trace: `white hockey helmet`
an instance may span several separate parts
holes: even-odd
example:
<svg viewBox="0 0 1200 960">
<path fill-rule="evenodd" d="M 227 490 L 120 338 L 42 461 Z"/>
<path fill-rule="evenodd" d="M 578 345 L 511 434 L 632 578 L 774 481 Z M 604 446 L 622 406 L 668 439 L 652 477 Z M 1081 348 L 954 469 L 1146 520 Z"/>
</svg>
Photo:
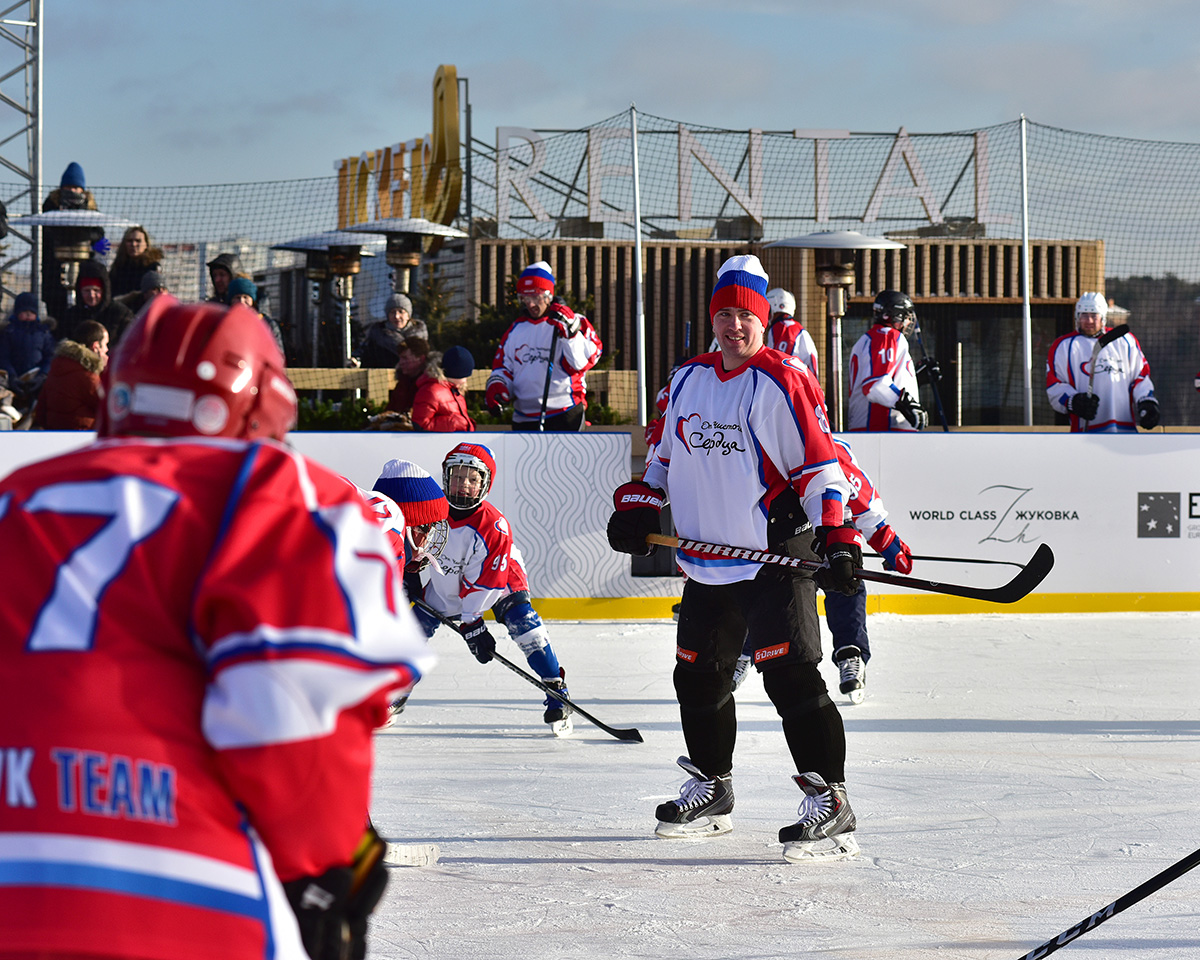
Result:
<svg viewBox="0 0 1200 960">
<path fill-rule="evenodd" d="M 781 288 L 774 288 L 767 291 L 766 297 L 770 307 L 772 316 L 777 313 L 783 313 L 789 316 L 795 317 L 796 303 L 793 294 Z"/>
<path fill-rule="evenodd" d="M 1086 313 L 1094 313 L 1099 315 L 1102 321 L 1107 318 L 1108 305 L 1104 295 L 1098 292 L 1084 292 L 1076 302 L 1074 314 L 1077 328 L 1080 315 Z"/>
<path fill-rule="evenodd" d="M 496 467 L 494 458 L 489 448 L 481 444 L 465 442 L 459 444 L 447 454 L 443 462 L 443 485 L 450 507 L 467 510 L 479 506 L 488 495 L 495 475 Z M 457 470 L 468 469 L 478 471 L 481 475 L 480 493 L 472 497 L 452 492 L 451 481 Z"/>
</svg>

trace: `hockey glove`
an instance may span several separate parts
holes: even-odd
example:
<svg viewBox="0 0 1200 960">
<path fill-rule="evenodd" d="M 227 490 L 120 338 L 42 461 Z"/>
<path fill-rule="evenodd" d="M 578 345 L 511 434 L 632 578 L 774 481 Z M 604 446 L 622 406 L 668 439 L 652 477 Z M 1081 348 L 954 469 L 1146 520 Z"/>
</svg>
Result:
<svg viewBox="0 0 1200 960">
<path fill-rule="evenodd" d="M 1138 402 L 1137 407 L 1139 425 L 1146 430 L 1151 430 L 1158 425 L 1160 419 L 1159 406 L 1156 400 L 1152 398 L 1146 398 Z"/>
<path fill-rule="evenodd" d="M 614 551 L 628 553 L 635 556 L 648 556 L 655 552 L 656 545 L 647 543 L 645 538 L 648 534 L 661 532 L 661 509 L 665 502 L 663 494 L 642 481 L 633 481 L 622 485 L 614 491 L 614 511 L 608 523 L 607 533 L 610 546 Z"/>
<path fill-rule="evenodd" d="M 813 543 L 813 551 L 828 565 L 816 571 L 814 577 L 818 585 L 827 591 L 832 590 L 851 597 L 857 593 L 861 582 L 853 573 L 862 566 L 862 553 L 859 545 L 857 532 L 852 524 L 848 523 L 839 527 L 821 526 L 816 529 L 816 538 Z"/>
<path fill-rule="evenodd" d="M 915 430 L 923 430 L 928 424 L 928 415 L 906 390 L 901 392 L 900 396 L 895 404 L 895 408 Z"/>
<path fill-rule="evenodd" d="M 486 663 L 493 659 L 496 648 L 495 641 L 486 627 L 483 620 L 481 618 L 462 624 L 460 631 L 471 652 L 480 663 Z"/>
<path fill-rule="evenodd" d="M 912 569 L 912 557 L 910 548 L 901 540 L 890 525 L 884 524 L 871 537 L 868 542 L 871 547 L 884 558 L 885 568 L 897 571 L 902 574 L 910 574 Z"/>
<path fill-rule="evenodd" d="M 510 402 L 511 396 L 505 384 L 499 381 L 493 381 L 487 384 L 485 391 L 485 404 L 492 413 L 499 414 L 505 404 Z"/>
<path fill-rule="evenodd" d="M 1069 411 L 1080 419 L 1087 421 L 1094 419 L 1097 415 L 1100 401 L 1098 395 L 1079 392 L 1072 396 L 1068 405 Z"/>
<path fill-rule="evenodd" d="M 566 304 L 554 301 L 549 308 L 547 318 L 557 329 L 559 335 L 565 339 L 570 339 L 578 333 L 581 327 L 581 319 Z"/>
<path fill-rule="evenodd" d="M 934 358 L 926 357 L 916 366 L 916 376 L 919 383 L 926 383 L 935 384 L 941 381 L 942 375 L 940 368 L 940 364 Z"/>
<path fill-rule="evenodd" d="M 366 951 L 367 919 L 382 897 L 388 878 L 383 862 L 386 843 L 369 826 L 356 851 L 351 866 L 331 868 L 318 877 L 305 877 L 282 884 L 296 917 L 304 946 L 312 960 L 362 960 Z"/>
</svg>

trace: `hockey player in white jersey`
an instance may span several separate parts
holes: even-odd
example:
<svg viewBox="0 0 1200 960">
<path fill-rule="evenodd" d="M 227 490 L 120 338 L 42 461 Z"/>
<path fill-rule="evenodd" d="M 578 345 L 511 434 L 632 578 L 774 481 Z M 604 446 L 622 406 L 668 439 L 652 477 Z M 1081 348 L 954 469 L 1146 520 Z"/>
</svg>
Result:
<svg viewBox="0 0 1200 960">
<path fill-rule="evenodd" d="M 658 532 L 661 506 L 669 500 L 680 537 L 828 561 L 821 580 L 827 588 L 853 592 L 861 559 L 860 539 L 845 514 L 851 491 L 839 464 L 820 390 L 804 362 L 765 348 L 768 280 L 757 257 L 737 255 L 720 267 L 709 309 L 720 350 L 689 360 L 672 378 L 662 437 L 642 479 L 617 488 L 607 536 L 613 549 L 641 556 L 652 552 L 645 535 Z M 678 763 L 689 776 L 677 800 L 658 805 L 656 835 L 667 838 L 712 835 L 730 831 L 733 806 L 732 767 L 737 728 L 731 677 L 745 638 L 750 635 L 766 691 L 779 714 L 803 799 L 798 821 L 778 832 L 786 860 L 853 856 L 855 820 L 845 792 L 845 736 L 841 718 L 817 667 L 821 653 L 813 573 L 683 548 L 676 557 L 687 576 L 680 607 L 674 679 L 687 753 Z"/>
</svg>

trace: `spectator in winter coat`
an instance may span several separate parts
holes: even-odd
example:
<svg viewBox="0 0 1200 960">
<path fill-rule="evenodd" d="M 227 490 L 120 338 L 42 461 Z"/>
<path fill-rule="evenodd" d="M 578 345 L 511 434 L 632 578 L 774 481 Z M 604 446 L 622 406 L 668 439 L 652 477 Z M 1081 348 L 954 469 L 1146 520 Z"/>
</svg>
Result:
<svg viewBox="0 0 1200 960">
<path fill-rule="evenodd" d="M 235 277 L 229 284 L 227 292 L 230 305 L 238 303 L 248 306 L 255 310 L 270 330 L 281 352 L 286 355 L 283 343 L 282 331 L 278 323 L 272 318 L 264 314 L 258 309 L 259 297 L 259 287 L 251 280 L 244 277 Z"/>
<path fill-rule="evenodd" d="M 109 333 L 103 325 L 93 320 L 85 320 L 75 329 L 78 340 L 66 339 L 59 342 L 47 376 L 41 388 L 33 420 L 41 428 L 51 430 L 93 430 L 101 399 L 100 376 L 108 357 Z"/>
<path fill-rule="evenodd" d="M 26 292 L 18 295 L 15 299 L 12 313 L 0 333 L 0 368 L 8 374 L 8 387 L 15 392 L 20 406 L 26 406 L 25 401 L 32 399 L 49 369 L 55 351 L 55 340 L 51 326 L 38 318 L 39 302 L 34 294 Z"/>
<path fill-rule="evenodd" d="M 100 259 L 81 262 L 76 283 L 76 303 L 68 308 L 55 331 L 60 339 L 78 339 L 76 332 L 81 323 L 93 320 L 98 321 L 108 330 L 110 338 L 115 341 L 116 335 L 132 320 L 132 313 L 122 302 L 112 301 L 108 270 Z"/>
<path fill-rule="evenodd" d="M 394 367 L 399 359 L 400 344 L 410 339 L 428 340 L 428 331 L 425 322 L 412 318 L 413 305 L 410 299 L 406 294 L 395 293 L 389 299 L 385 307 L 385 318 L 369 326 L 359 347 L 358 356 L 363 367 Z"/>
<path fill-rule="evenodd" d="M 147 272 L 158 271 L 164 255 L 162 249 L 151 245 L 147 232 L 141 226 L 134 226 L 127 229 L 118 248 L 110 273 L 113 296 L 121 296 L 141 289 L 141 279 Z"/>
<path fill-rule="evenodd" d="M 233 253 L 222 253 L 206 264 L 213 287 L 213 294 L 206 299 L 210 302 L 228 303 L 228 287 L 234 278 L 242 275 L 241 270 L 240 257 Z"/>
<path fill-rule="evenodd" d="M 424 372 L 429 350 L 428 340 L 414 338 L 402 342 L 395 370 L 397 382 L 390 392 L 386 410 L 398 413 L 410 413 L 416 394 L 418 380 Z"/>
<path fill-rule="evenodd" d="M 68 305 L 68 288 L 63 285 L 60 278 L 61 263 L 54 254 L 56 246 L 66 243 L 74 243 L 82 240 L 91 244 L 91 258 L 107 253 L 111 246 L 101 228 L 52 227 L 44 229 L 42 239 L 42 283 L 41 294 L 49 315 L 57 320 L 64 315 Z M 93 193 L 86 189 L 86 181 L 83 169 L 77 162 L 71 162 L 63 173 L 58 188 L 49 193 L 42 207 L 43 213 L 58 210 L 98 210 Z"/>
<path fill-rule="evenodd" d="M 134 317 L 157 296 L 169 292 L 166 282 L 162 274 L 156 271 L 150 271 L 143 275 L 139 291 L 123 295 L 113 300 L 127 308 Z M 110 331 L 114 344 L 119 341 L 130 323 L 114 331 Z"/>
<path fill-rule="evenodd" d="M 466 382 L 474 369 L 474 358 L 465 347 L 453 346 L 442 355 L 435 351 L 430 353 L 425 372 L 418 380 L 412 411 L 414 429 L 429 432 L 473 432 L 476 428 L 475 422 L 469 415 L 464 394 Z"/>
</svg>

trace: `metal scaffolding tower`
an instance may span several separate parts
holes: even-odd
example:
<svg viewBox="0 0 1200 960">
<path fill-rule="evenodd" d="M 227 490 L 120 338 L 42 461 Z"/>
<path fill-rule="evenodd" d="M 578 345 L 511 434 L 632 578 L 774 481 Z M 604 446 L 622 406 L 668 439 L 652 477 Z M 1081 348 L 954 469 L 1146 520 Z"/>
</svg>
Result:
<svg viewBox="0 0 1200 960">
<path fill-rule="evenodd" d="M 18 185 L 15 194 L 1 198 L 11 215 L 38 214 L 43 189 L 42 168 L 42 100 L 44 0 L 21 0 L 0 10 L 0 80 L 0 167 L 16 176 Z M 0 250 L 0 290 L 11 298 L 16 293 L 3 282 L 14 271 L 28 265 L 30 290 L 40 297 L 41 227 L 19 229 L 11 228 Z"/>
</svg>

